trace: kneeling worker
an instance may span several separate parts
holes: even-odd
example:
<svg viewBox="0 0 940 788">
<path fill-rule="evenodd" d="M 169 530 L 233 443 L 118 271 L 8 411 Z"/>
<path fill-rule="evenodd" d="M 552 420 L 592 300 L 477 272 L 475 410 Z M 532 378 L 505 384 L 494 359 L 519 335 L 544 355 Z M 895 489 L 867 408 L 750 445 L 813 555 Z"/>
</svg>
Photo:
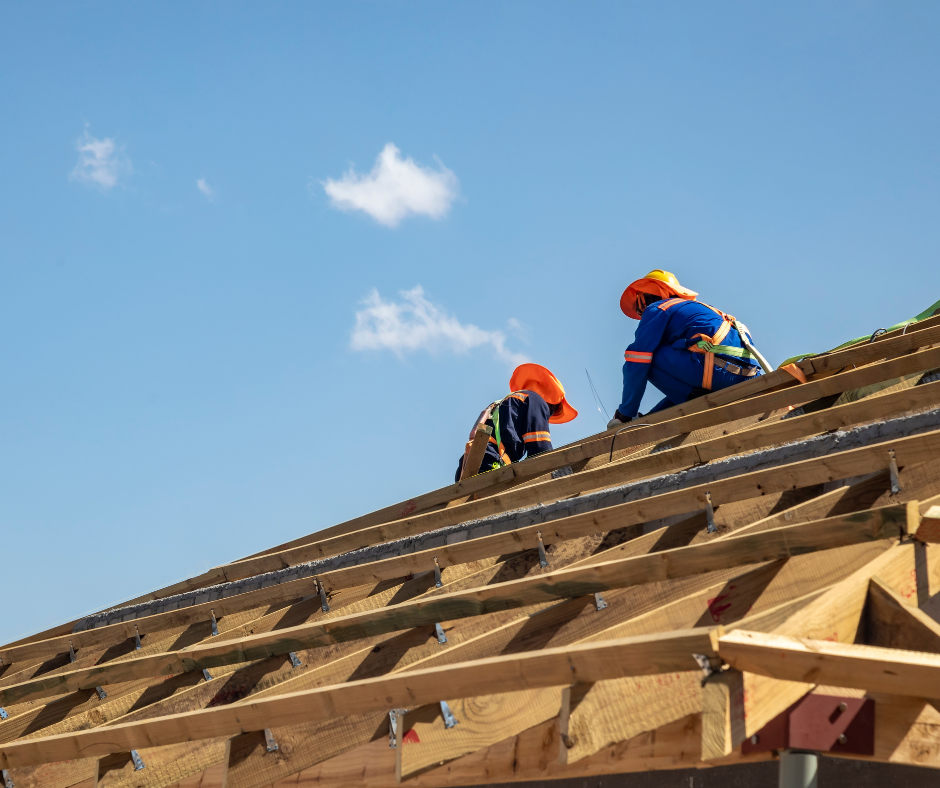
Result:
<svg viewBox="0 0 940 788">
<path fill-rule="evenodd" d="M 570 422 L 579 414 L 566 400 L 563 386 L 547 368 L 531 362 L 517 366 L 510 380 L 511 394 L 484 409 L 474 424 L 464 455 L 460 459 L 454 481 L 460 480 L 464 462 L 478 426 L 484 425 L 493 429 L 481 465 L 474 473 L 488 471 L 552 449 L 549 424 Z"/>
<path fill-rule="evenodd" d="M 666 396 L 649 413 L 656 412 L 705 394 L 709 391 L 723 389 L 762 373 L 760 366 L 769 371 L 769 367 L 753 345 L 747 329 L 741 322 L 713 307 L 695 300 L 698 294 L 682 286 L 672 273 L 657 269 L 631 284 L 624 292 L 620 301 L 621 310 L 629 317 L 640 321 L 634 341 L 625 352 L 622 401 L 608 427 L 610 429 L 637 417 L 640 403 L 648 380 Z"/>
</svg>

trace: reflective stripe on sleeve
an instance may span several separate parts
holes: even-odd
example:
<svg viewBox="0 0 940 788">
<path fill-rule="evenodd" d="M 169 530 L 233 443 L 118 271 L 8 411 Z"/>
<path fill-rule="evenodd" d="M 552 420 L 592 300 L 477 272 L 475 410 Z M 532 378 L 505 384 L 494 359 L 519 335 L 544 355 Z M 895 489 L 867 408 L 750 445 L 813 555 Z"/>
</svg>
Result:
<svg viewBox="0 0 940 788">
<path fill-rule="evenodd" d="M 654 353 L 627 350 L 624 355 L 625 361 L 650 364 Z"/>
<path fill-rule="evenodd" d="M 524 442 L 546 442 L 551 440 L 549 431 L 538 431 L 524 434 L 523 439 Z"/>
</svg>

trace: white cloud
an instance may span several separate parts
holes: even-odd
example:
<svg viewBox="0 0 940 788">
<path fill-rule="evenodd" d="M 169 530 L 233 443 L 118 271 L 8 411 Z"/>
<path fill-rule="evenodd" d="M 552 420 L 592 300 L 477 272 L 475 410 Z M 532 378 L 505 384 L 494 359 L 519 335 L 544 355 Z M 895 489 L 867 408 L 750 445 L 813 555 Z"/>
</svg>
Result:
<svg viewBox="0 0 940 788">
<path fill-rule="evenodd" d="M 112 138 L 98 139 L 90 135 L 86 129 L 83 137 L 75 143 L 80 156 L 75 167 L 70 174 L 70 179 L 96 185 L 106 190 L 115 187 L 119 178 L 132 172 L 131 162 L 124 152 L 122 147 L 117 146 Z"/>
<path fill-rule="evenodd" d="M 364 307 L 356 312 L 356 324 L 352 334 L 351 346 L 353 350 L 390 350 L 400 357 L 406 353 L 424 349 L 430 352 L 446 351 L 454 353 L 465 353 L 477 347 L 490 346 L 498 358 L 515 366 L 528 360 L 525 356 L 511 351 L 505 346 L 506 338 L 502 331 L 488 331 L 471 324 L 464 324 L 440 306 L 428 301 L 420 285 L 410 290 L 400 292 L 401 300 L 397 302 L 383 300 L 375 288 L 362 303 Z"/>
<path fill-rule="evenodd" d="M 389 142 L 380 153 L 371 172 L 362 176 L 351 169 L 339 180 L 327 179 L 322 184 L 334 207 L 344 210 L 362 210 L 384 226 L 395 227 L 409 214 L 424 215 L 438 220 L 447 213 L 458 192 L 458 181 L 455 175 L 438 161 L 440 169 L 436 170 L 417 164 L 410 158 L 402 159 L 399 149 Z"/>
<path fill-rule="evenodd" d="M 208 184 L 204 178 L 199 178 L 196 182 L 197 188 L 211 201 L 215 199 L 216 191 Z"/>
</svg>

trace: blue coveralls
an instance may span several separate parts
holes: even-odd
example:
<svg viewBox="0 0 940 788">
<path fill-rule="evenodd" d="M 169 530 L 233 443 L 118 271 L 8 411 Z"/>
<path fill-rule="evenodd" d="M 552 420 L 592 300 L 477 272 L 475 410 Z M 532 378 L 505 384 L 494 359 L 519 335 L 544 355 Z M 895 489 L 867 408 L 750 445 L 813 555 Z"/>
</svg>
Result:
<svg viewBox="0 0 940 788">
<path fill-rule="evenodd" d="M 478 472 L 484 472 L 500 466 L 499 448 L 503 451 L 505 465 L 507 459 L 511 462 L 518 462 L 526 455 L 531 456 L 552 449 L 549 424 L 552 408 L 538 393 L 524 390 L 511 393 L 499 405 L 500 438 L 502 446 L 498 447 L 495 436 L 495 430 L 488 443 L 484 457 Z M 465 455 L 461 455 L 454 481 L 459 481 Z M 475 420 L 470 437 L 471 441 L 484 411 Z M 488 418 L 484 424 L 493 428 L 493 418 Z"/>
<path fill-rule="evenodd" d="M 648 380 L 666 396 L 649 412 L 654 413 L 708 392 L 702 388 L 705 355 L 686 350 L 697 341 L 694 336 L 702 334 L 712 338 L 722 324 L 723 318 L 710 308 L 698 302 L 684 299 L 668 299 L 649 304 L 643 312 L 633 342 L 625 352 L 622 402 L 618 408 L 621 415 L 629 419 L 636 418 Z M 719 390 L 743 381 L 748 378 L 715 366 L 710 390 Z M 719 344 L 743 348 L 738 332 L 732 327 Z M 754 361 L 716 353 L 717 357 L 747 369 L 757 366 Z"/>
</svg>

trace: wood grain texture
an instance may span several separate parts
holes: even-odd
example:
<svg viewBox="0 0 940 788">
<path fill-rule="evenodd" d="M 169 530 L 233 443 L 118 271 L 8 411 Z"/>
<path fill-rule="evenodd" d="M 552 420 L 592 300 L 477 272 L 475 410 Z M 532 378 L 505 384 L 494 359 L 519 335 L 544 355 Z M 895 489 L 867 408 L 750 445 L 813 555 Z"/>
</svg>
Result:
<svg viewBox="0 0 940 788">
<path fill-rule="evenodd" d="M 634 585 L 703 573 L 727 567 L 769 561 L 850 544 L 900 536 L 906 527 L 907 513 L 904 506 L 888 507 L 792 526 L 657 553 L 569 569 L 470 591 L 411 601 L 398 605 L 243 637 L 224 643 L 209 642 L 181 652 L 157 655 L 55 675 L 0 689 L 0 702 L 19 701 L 154 675 L 168 675 L 213 667 L 237 661 L 264 659 L 297 650 L 424 625 L 463 616 L 472 616 Z"/>
<path fill-rule="evenodd" d="M 160 746 L 239 733 L 412 705 L 432 703 L 444 698 L 459 698 L 539 687 L 562 686 L 578 680 L 591 681 L 627 676 L 681 671 L 693 668 L 691 653 L 714 653 L 709 628 L 533 652 L 408 672 L 228 706 L 56 736 L 9 743 L 0 747 L 0 768 L 30 765 L 93 755 L 100 756 L 147 746 Z"/>
<path fill-rule="evenodd" d="M 403 719 L 401 743 L 396 749 L 396 773 L 398 781 L 405 781 L 433 767 L 439 766 L 469 753 L 476 752 L 545 721 L 557 717 L 561 703 L 562 687 L 475 697 L 449 701 L 449 705 L 457 721 L 457 725 L 449 729 L 445 727 L 439 704 L 420 707 L 408 712 Z"/>
<path fill-rule="evenodd" d="M 921 698 L 940 699 L 940 655 L 896 649 L 787 637 L 782 635 L 737 630 L 724 634 L 719 643 L 719 654 L 730 664 L 740 670 L 789 681 L 823 683 L 833 686 L 865 689 L 873 692 Z"/>
</svg>

